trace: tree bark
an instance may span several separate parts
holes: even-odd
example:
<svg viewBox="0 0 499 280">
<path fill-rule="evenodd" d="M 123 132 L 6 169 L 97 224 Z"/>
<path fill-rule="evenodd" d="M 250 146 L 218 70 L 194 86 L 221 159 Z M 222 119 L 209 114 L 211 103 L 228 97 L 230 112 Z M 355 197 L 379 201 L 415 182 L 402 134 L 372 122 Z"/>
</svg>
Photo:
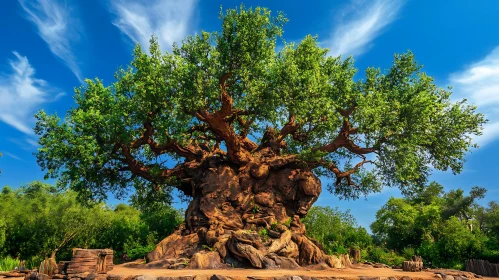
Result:
<svg viewBox="0 0 499 280">
<path fill-rule="evenodd" d="M 305 235 L 305 227 L 299 218 L 305 216 L 322 191 L 320 180 L 309 169 L 288 165 L 272 168 L 266 163 L 253 163 L 240 168 L 226 161 L 213 157 L 205 161 L 196 168 L 186 171 L 189 178 L 183 180 L 183 185 L 180 189 L 193 198 L 185 212 L 185 221 L 178 230 L 160 242 L 153 251 L 147 255 L 147 262 L 165 261 L 169 266 L 178 267 L 172 259 L 195 259 L 196 267 L 201 263 L 199 254 L 207 255 L 206 250 L 217 252 L 226 265 L 236 267 L 252 267 L 263 268 L 284 267 L 288 268 L 325 263 L 338 266 L 342 263 L 325 254 L 320 244 Z"/>
</svg>

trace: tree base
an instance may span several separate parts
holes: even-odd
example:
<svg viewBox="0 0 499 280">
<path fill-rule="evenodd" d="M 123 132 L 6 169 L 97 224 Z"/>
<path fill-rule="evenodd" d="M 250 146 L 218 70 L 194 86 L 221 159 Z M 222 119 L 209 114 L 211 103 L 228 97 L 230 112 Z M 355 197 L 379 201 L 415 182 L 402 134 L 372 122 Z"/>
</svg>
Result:
<svg viewBox="0 0 499 280">
<path fill-rule="evenodd" d="M 232 268 L 259 268 L 274 269 L 278 268 L 291 269 L 306 267 L 314 269 L 335 268 L 342 268 L 352 266 L 348 255 L 333 256 L 325 254 L 320 244 L 301 233 L 282 225 L 278 228 L 259 232 L 248 230 L 225 231 L 216 236 L 212 247 L 200 244 L 206 244 L 206 231 L 201 230 L 196 233 L 181 234 L 186 231 L 183 224 L 179 229 L 159 243 L 154 250 L 147 255 L 145 267 L 177 269 L 184 268 L 195 269 Z"/>
</svg>

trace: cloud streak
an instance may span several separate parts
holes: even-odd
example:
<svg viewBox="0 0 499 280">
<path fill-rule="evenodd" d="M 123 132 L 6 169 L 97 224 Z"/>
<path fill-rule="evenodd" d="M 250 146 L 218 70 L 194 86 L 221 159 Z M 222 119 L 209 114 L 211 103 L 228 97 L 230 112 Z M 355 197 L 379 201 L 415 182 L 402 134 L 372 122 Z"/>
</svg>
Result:
<svg viewBox="0 0 499 280">
<path fill-rule="evenodd" d="M 395 20 L 405 1 L 401 0 L 374 0 L 372 1 L 363 0 L 353 2 L 341 12 L 335 28 L 329 40 L 327 40 L 326 45 L 330 50 L 331 56 L 339 56 L 360 55 L 366 52 L 372 46 L 372 42 L 385 30 L 387 26 Z"/>
<path fill-rule="evenodd" d="M 11 73 L 7 73 L 0 76 L 0 120 L 7 124 L 28 135 L 34 135 L 32 128 L 34 112 L 40 108 L 42 104 L 48 102 L 49 95 L 54 91 L 44 80 L 35 78 L 35 70 L 30 64 L 27 57 L 21 55 L 14 51 L 13 53 L 16 59 L 9 61 L 11 69 Z"/>
<path fill-rule="evenodd" d="M 478 110 L 483 113 L 489 121 L 484 127 L 483 135 L 476 139 L 479 144 L 483 146 L 495 140 L 499 137 L 499 45 L 494 50 L 481 60 L 468 66 L 461 71 L 451 74 L 449 79 L 451 84 L 454 85 L 454 92 L 458 98 L 466 98 L 472 103 L 478 106 Z"/>
<path fill-rule="evenodd" d="M 192 17 L 197 0 L 171 1 L 155 0 L 140 2 L 125 0 L 113 0 L 111 4 L 112 12 L 117 16 L 113 23 L 123 33 L 135 43 L 139 43 L 144 49 L 148 49 L 151 35 L 155 35 L 158 39 L 160 46 L 163 50 L 170 49 L 174 42 L 180 43 L 183 38 L 190 32 Z"/>
<path fill-rule="evenodd" d="M 78 64 L 72 49 L 72 43 L 78 41 L 81 34 L 80 27 L 68 7 L 59 3 L 54 0 L 34 0 L 30 1 L 22 0 L 18 0 L 26 15 L 27 19 L 33 23 L 36 27 L 39 35 L 48 45 L 51 52 L 56 56 L 63 60 L 67 67 L 71 70 L 81 83 L 83 83 L 83 78 Z"/>
</svg>

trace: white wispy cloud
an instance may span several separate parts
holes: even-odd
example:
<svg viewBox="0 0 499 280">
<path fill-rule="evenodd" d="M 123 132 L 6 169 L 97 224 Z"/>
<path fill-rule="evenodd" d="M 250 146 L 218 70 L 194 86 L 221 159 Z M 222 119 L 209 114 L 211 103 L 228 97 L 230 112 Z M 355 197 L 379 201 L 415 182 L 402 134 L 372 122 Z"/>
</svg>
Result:
<svg viewBox="0 0 499 280">
<path fill-rule="evenodd" d="M 156 36 L 162 49 L 170 49 L 174 42 L 180 43 L 185 36 L 189 34 L 192 24 L 194 10 L 197 0 L 154 0 L 141 2 L 128 0 L 112 0 L 111 4 L 112 12 L 117 16 L 113 23 L 116 26 L 135 43 L 139 43 L 145 49 L 149 49 L 149 41 L 152 35 Z"/>
<path fill-rule="evenodd" d="M 11 72 L 0 75 L 0 120 L 12 126 L 25 134 L 30 135 L 34 134 L 32 128 L 34 120 L 34 113 L 39 109 L 43 103 L 49 102 L 50 94 L 54 92 L 54 89 L 48 85 L 46 81 L 35 78 L 35 70 L 30 64 L 27 57 L 21 55 L 14 51 L 13 53 L 16 59 L 9 61 Z"/>
<path fill-rule="evenodd" d="M 479 144 L 483 146 L 495 140 L 499 137 L 499 45 L 495 49 L 484 58 L 477 62 L 470 65 L 461 71 L 450 75 L 449 81 L 454 87 L 454 91 L 458 98 L 466 98 L 473 104 L 477 105 L 480 112 L 484 113 L 489 122 L 484 127 L 483 135 L 476 139 Z"/>
<path fill-rule="evenodd" d="M 340 14 L 330 38 L 327 40 L 326 45 L 330 50 L 331 56 L 339 56 L 360 55 L 366 52 L 372 45 L 373 40 L 381 34 L 387 26 L 395 20 L 405 1 L 403 0 L 362 0 L 358 1 L 352 1 L 349 6 L 344 9 Z"/>
<path fill-rule="evenodd" d="M 18 160 L 23 161 L 21 158 L 9 152 L 4 152 L 2 153 L 14 159 Z"/>
<path fill-rule="evenodd" d="M 74 15 L 67 5 L 55 0 L 18 0 L 21 6 L 26 14 L 26 16 L 36 27 L 40 36 L 48 45 L 52 53 L 64 61 L 68 68 L 71 70 L 81 83 L 83 83 L 83 78 L 76 58 L 73 52 L 73 44 L 78 41 L 81 35 L 81 27 L 78 23 Z"/>
</svg>

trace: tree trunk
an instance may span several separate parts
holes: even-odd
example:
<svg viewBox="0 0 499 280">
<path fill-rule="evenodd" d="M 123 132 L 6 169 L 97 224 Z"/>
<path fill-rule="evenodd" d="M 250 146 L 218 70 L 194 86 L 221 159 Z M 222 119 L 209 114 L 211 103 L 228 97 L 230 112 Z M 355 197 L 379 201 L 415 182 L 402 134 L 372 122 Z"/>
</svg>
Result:
<svg viewBox="0 0 499 280">
<path fill-rule="evenodd" d="M 321 181 L 309 170 L 289 165 L 279 169 L 272 169 L 266 164 L 259 165 L 253 164 L 240 169 L 220 160 L 210 159 L 196 169 L 188 171 L 191 179 L 183 181 L 182 191 L 193 198 L 186 211 L 184 224 L 171 235 L 160 242 L 147 256 L 148 263 L 162 261 L 166 267 L 178 267 L 174 260 L 182 259 L 184 263 L 198 253 L 195 263 L 200 263 L 198 256 L 207 250 L 217 252 L 225 265 L 236 267 L 254 267 L 261 268 L 284 267 L 293 267 L 326 263 L 332 266 L 341 266 L 343 262 L 325 254 L 320 244 L 305 235 L 305 227 L 300 220 L 306 214 L 321 192 Z"/>
</svg>

